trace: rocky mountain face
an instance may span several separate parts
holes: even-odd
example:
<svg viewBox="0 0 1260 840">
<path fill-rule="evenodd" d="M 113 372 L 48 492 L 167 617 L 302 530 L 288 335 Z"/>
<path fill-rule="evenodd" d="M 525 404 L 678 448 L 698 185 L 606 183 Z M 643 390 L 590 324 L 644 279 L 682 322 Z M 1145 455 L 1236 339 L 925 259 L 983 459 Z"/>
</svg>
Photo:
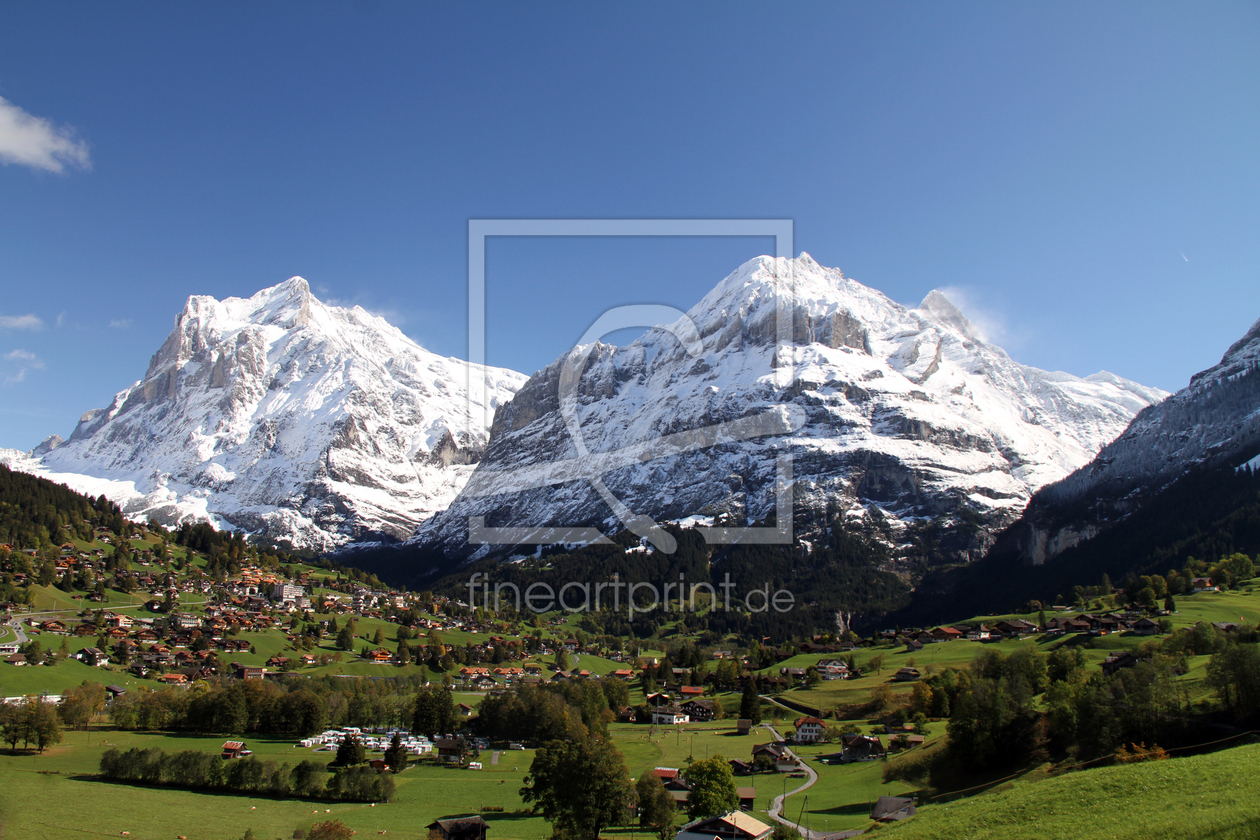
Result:
<svg viewBox="0 0 1260 840">
<path fill-rule="evenodd" d="M 1144 502 L 1195 468 L 1235 467 L 1260 457 L 1260 320 L 1226 352 L 1220 363 L 1193 376 L 1188 386 L 1160 403 L 1140 412 L 1123 434 L 1101 449 L 1096 458 L 1060 481 L 1045 487 L 1032 501 L 1021 520 L 1004 536 L 1025 563 L 1042 564 L 1136 511 Z"/>
<path fill-rule="evenodd" d="M 1022 366 L 985 341 L 946 296 L 932 291 L 917 308 L 905 307 L 802 254 L 798 259 L 755 258 L 725 279 L 675 325 L 651 330 L 627 347 L 596 343 L 581 349 L 581 377 L 563 358 L 533 376 L 494 416 L 489 445 L 469 484 L 448 510 L 423 522 L 410 544 L 458 560 L 492 551 L 469 543 L 469 517 L 481 517 L 490 528 L 595 526 L 609 533 L 624 528 L 611 503 L 660 521 L 694 521 L 738 526 L 773 519 L 778 456 L 790 453 L 795 516 L 804 532 L 837 517 L 876 520 L 895 543 L 924 520 L 968 522 L 939 553 L 939 559 L 966 560 L 984 553 L 994 533 L 1018 518 L 1034 491 L 1086 464 L 1139 413 L 1167 395 L 1104 372 L 1084 378 Z M 791 314 L 790 342 L 779 347 L 779 312 Z M 602 478 L 605 495 L 587 479 Z M 562 385 L 573 401 L 561 403 Z"/>
<path fill-rule="evenodd" d="M 85 492 L 107 494 L 132 517 L 153 517 L 168 525 L 198 518 L 302 547 L 328 551 L 355 540 L 407 538 L 425 518 L 448 506 L 471 473 L 488 440 L 485 405 L 468 402 L 469 375 L 486 376 L 485 397 L 492 409 L 506 402 L 526 378 L 504 369 L 483 369 L 424 350 L 384 320 L 361 309 L 328 306 L 313 297 L 304 278 L 296 277 L 247 299 L 191 296 L 142 380 L 118 393 L 109 407 L 87 411 L 68 440 L 51 437 L 29 455 L 6 452 L 11 467 L 46 475 Z"/>
</svg>

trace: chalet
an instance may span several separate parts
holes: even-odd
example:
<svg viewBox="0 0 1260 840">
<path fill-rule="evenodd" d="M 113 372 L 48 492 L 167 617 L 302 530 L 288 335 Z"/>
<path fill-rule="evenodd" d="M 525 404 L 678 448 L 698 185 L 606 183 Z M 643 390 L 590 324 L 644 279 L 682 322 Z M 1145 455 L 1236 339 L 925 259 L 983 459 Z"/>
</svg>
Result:
<svg viewBox="0 0 1260 840">
<path fill-rule="evenodd" d="M 611 675 L 616 678 L 628 681 L 633 679 L 634 673 L 632 669 L 619 669 L 612 672 Z"/>
<path fill-rule="evenodd" d="M 657 707 L 672 704 L 672 699 L 669 694 L 661 692 L 656 692 L 645 695 L 646 704 L 650 706 Z"/>
<path fill-rule="evenodd" d="M 633 707 L 628 706 L 624 706 L 619 708 L 617 712 L 618 722 L 625 723 L 632 723 L 636 722 L 636 713 Z"/>
<path fill-rule="evenodd" d="M 755 759 L 761 755 L 767 756 L 776 763 L 789 759 L 790 754 L 785 747 L 777 743 L 767 743 L 765 744 L 754 745 L 751 756 Z"/>
<path fill-rule="evenodd" d="M 680 772 L 678 768 L 662 767 L 654 767 L 651 773 L 661 779 L 663 783 L 667 783 L 676 779 L 680 776 Z"/>
<path fill-rule="evenodd" d="M 652 713 L 652 723 L 658 725 L 678 725 L 690 722 L 690 717 L 677 706 L 657 707 Z"/>
<path fill-rule="evenodd" d="M 436 739 L 434 742 L 434 747 L 441 761 L 445 763 L 457 763 L 462 760 L 465 753 L 465 747 L 458 739 Z"/>
<path fill-rule="evenodd" d="M 714 700 L 693 699 L 681 704 L 680 709 L 688 716 L 691 721 L 706 721 L 713 720 L 716 714 L 717 703 Z"/>
<path fill-rule="evenodd" d="M 1148 618 L 1144 617 L 1134 622 L 1131 626 L 1133 631 L 1139 635 L 1154 635 L 1160 632 L 1160 627 L 1158 623 Z"/>
<path fill-rule="evenodd" d="M 739 799 L 741 810 L 752 811 L 755 807 L 756 789 L 753 787 L 737 787 L 737 795 Z"/>
<path fill-rule="evenodd" d="M 460 703 L 457 708 L 461 716 L 468 717 L 474 712 L 474 707 L 466 703 Z"/>
<path fill-rule="evenodd" d="M 906 651 L 911 653 L 915 652 L 922 651 L 924 644 L 916 639 L 909 639 L 906 643 Z"/>
<path fill-rule="evenodd" d="M 680 687 L 679 692 L 684 699 L 689 698 L 697 698 L 703 695 L 704 691 L 703 687 L 685 685 Z"/>
<path fill-rule="evenodd" d="M 916 811 L 913 798 L 907 797 L 880 796 L 872 809 L 870 816 L 872 820 L 883 823 L 899 821 L 915 815 Z"/>
<path fill-rule="evenodd" d="M 917 734 L 903 732 L 898 734 L 889 740 L 889 751 L 897 751 L 903 749 L 907 749 L 923 745 L 925 741 L 925 736 Z"/>
<path fill-rule="evenodd" d="M 442 819 L 434 821 L 427 826 L 429 832 L 427 840 L 486 840 L 488 825 L 482 817 L 477 816 L 449 819 Z"/>
<path fill-rule="evenodd" d="M 950 641 L 963 638 L 964 634 L 959 630 L 953 627 L 945 627 L 936 627 L 930 632 L 934 639 L 938 641 Z"/>
<path fill-rule="evenodd" d="M 857 734 L 842 736 L 842 761 L 846 762 L 874 760 L 882 757 L 886 754 L 882 743 L 877 736 L 868 736 Z"/>
<path fill-rule="evenodd" d="M 1220 591 L 1220 587 L 1213 583 L 1211 579 L 1206 577 L 1197 577 L 1192 579 L 1192 587 L 1195 592 L 1216 591 Z"/>
<path fill-rule="evenodd" d="M 807 669 L 795 667 L 785 667 L 780 669 L 780 674 L 792 681 L 797 682 L 802 682 L 806 679 Z"/>
<path fill-rule="evenodd" d="M 264 678 L 264 669 L 261 667 L 256 667 L 236 665 L 236 678 L 244 680 L 260 680 Z"/>
<path fill-rule="evenodd" d="M 731 767 L 733 775 L 738 776 L 744 776 L 751 775 L 754 771 L 754 766 L 749 762 L 737 759 L 731 759 L 728 762 Z"/>
<path fill-rule="evenodd" d="M 774 832 L 770 826 L 751 816 L 740 811 L 734 811 L 725 814 L 699 819 L 684 825 L 676 835 L 675 840 L 762 840 L 769 837 Z"/>
<path fill-rule="evenodd" d="M 386 649 L 381 648 L 369 652 L 367 658 L 369 661 L 377 663 L 388 663 L 392 658 L 392 654 Z"/>
<path fill-rule="evenodd" d="M 820 718 L 809 716 L 798 718 L 794 723 L 796 730 L 795 738 L 798 743 L 815 743 L 821 740 L 825 734 L 826 724 Z"/>
<path fill-rule="evenodd" d="M 968 629 L 965 637 L 969 641 L 988 641 L 992 634 L 990 629 L 985 624 L 981 624 L 976 627 Z"/>
<path fill-rule="evenodd" d="M 842 660 L 836 659 L 825 659 L 819 661 L 816 666 L 817 670 L 824 679 L 840 679 L 847 678 L 849 669 L 847 663 Z"/>
<path fill-rule="evenodd" d="M 917 668 L 907 666 L 900 669 L 895 673 L 893 679 L 896 681 L 913 681 L 919 679 L 921 675 Z"/>
<path fill-rule="evenodd" d="M 63 622 L 55 620 L 50 620 L 40 623 L 39 628 L 41 633 L 51 633 L 64 634 L 67 628 Z"/>
<path fill-rule="evenodd" d="M 1119 652 L 1114 652 L 1107 656 L 1102 665 L 1102 670 L 1105 676 L 1110 676 L 1123 668 L 1134 667 L 1139 662 L 1138 658 L 1128 651 L 1123 651 Z"/>
<path fill-rule="evenodd" d="M 25 666 L 29 664 L 25 655 L 20 653 L 16 653 L 8 656 L 5 660 L 8 664 L 16 666 Z"/>
<path fill-rule="evenodd" d="M 738 719 L 736 727 L 739 735 L 746 735 L 750 734 L 752 727 L 752 721 L 749 719 Z"/>
<path fill-rule="evenodd" d="M 251 751 L 246 748 L 246 744 L 241 741 L 226 741 L 222 747 L 222 758 L 227 759 L 233 759 L 243 757 L 251 754 Z"/>
<path fill-rule="evenodd" d="M 187 676 L 182 673 L 170 673 L 161 675 L 158 679 L 165 684 L 173 686 L 178 685 L 182 686 L 187 685 L 189 681 Z"/>
<path fill-rule="evenodd" d="M 1088 633 L 1092 629 L 1089 621 L 1081 617 L 1064 619 L 1061 624 L 1064 633 Z"/>
<path fill-rule="evenodd" d="M 1004 636 L 1011 637 L 1027 636 L 1036 633 L 1038 629 L 1036 625 L 1020 619 L 1004 620 L 996 623 L 993 628 Z"/>
</svg>

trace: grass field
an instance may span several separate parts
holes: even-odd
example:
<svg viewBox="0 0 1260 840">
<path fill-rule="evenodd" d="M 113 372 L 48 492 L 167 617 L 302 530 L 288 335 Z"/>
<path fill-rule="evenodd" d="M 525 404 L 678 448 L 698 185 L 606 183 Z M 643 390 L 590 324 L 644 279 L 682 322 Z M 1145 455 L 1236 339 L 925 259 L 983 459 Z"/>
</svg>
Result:
<svg viewBox="0 0 1260 840">
<path fill-rule="evenodd" d="M 261 838 L 290 838 L 295 828 L 308 827 L 313 821 L 336 817 L 364 836 L 386 831 L 388 837 L 426 838 L 426 825 L 436 818 L 480 811 L 483 806 L 502 807 L 503 812 L 485 813 L 494 840 L 541 840 L 551 835 L 550 826 L 540 818 L 522 812 L 519 788 L 533 758 L 533 751 L 503 751 L 494 765 L 492 752 L 482 752 L 483 771 L 470 771 L 429 766 L 413 767 L 395 777 L 398 787 L 396 802 L 384 805 L 322 803 L 118 785 L 92 780 L 104 749 L 157 746 L 168 751 L 195 749 L 217 754 L 225 738 L 105 731 L 67 732 L 64 743 L 42 755 L 0 755 L 0 815 L 5 837 L 50 840 L 78 836 L 116 836 L 128 830 L 133 838 L 172 838 L 180 834 L 200 840 L 236 840 L 249 827 Z M 753 744 L 770 740 L 765 732 L 743 737 L 732 734 L 733 720 L 654 730 L 646 726 L 614 725 L 610 733 L 625 757 L 632 778 L 657 766 L 685 767 L 688 754 L 699 758 L 720 753 L 727 757 L 749 757 Z M 294 747 L 292 739 L 245 739 L 259 759 L 295 764 L 306 758 L 331 761 L 332 753 Z M 782 785 L 778 776 L 761 776 L 739 781 L 741 785 L 758 786 L 757 808 L 764 810 Z M 611 829 L 605 835 L 628 834 L 628 830 Z M 58 806 L 72 801 L 72 809 Z"/>
<path fill-rule="evenodd" d="M 1260 820 L 1255 802 L 1260 795 L 1260 745 L 1248 745 L 1211 754 L 1135 765 L 1106 767 L 1035 780 L 1021 780 L 986 794 L 946 804 L 921 806 L 918 815 L 901 825 L 880 831 L 880 836 L 895 840 L 1038 840 L 1080 840 L 1084 838 L 1113 838 L 1117 840 L 1149 840 L 1158 836 L 1192 840 L 1249 840 L 1260 836 Z"/>
<path fill-rule="evenodd" d="M 250 827 L 259 838 L 290 838 L 295 828 L 306 828 L 316 821 L 337 817 L 365 837 L 386 830 L 387 837 L 418 840 L 427 837 L 426 825 L 436 818 L 476 812 L 483 806 L 503 807 L 503 813 L 485 813 L 494 840 L 540 840 L 550 835 L 550 826 L 540 818 L 516 812 L 522 807 L 518 792 L 533 752 L 505 751 L 494 766 L 488 753 L 482 755 L 484 770 L 476 771 L 416 766 L 395 777 L 398 792 L 394 803 L 374 806 L 356 803 L 322 803 L 118 785 L 90 779 L 108 742 L 121 748 L 157 746 L 169 751 L 197 749 L 218 754 L 224 736 L 202 738 L 111 732 L 67 732 L 64 743 L 42 755 L 0 756 L 0 819 L 6 839 L 53 840 L 82 836 L 118 836 L 125 830 L 136 840 L 167 840 L 181 834 L 200 840 L 236 840 Z M 292 741 L 249 738 L 246 743 L 260 759 L 296 763 L 306 758 L 331 760 L 331 753 L 295 748 Z"/>
<path fill-rule="evenodd" d="M 74 660 L 66 660 L 54 666 L 0 666 L 0 697 L 14 697 L 39 693 L 59 694 L 86 681 L 120 685 L 129 688 L 144 685 L 157 688 L 158 682 L 141 679 L 124 671 L 107 671 L 89 666 Z"/>
<path fill-rule="evenodd" d="M 807 790 L 787 798 L 785 812 L 786 817 L 817 831 L 839 831 L 864 827 L 872 823 L 869 818 L 870 808 L 880 796 L 899 796 L 914 791 L 917 786 L 899 781 L 886 784 L 882 782 L 883 761 L 860 762 L 841 765 L 827 765 L 817 760 L 817 756 L 838 752 L 839 745 L 835 743 L 793 747 L 793 751 L 807 762 L 819 774 L 818 782 Z M 945 734 L 946 724 L 942 721 L 928 724 L 928 744 Z M 877 734 L 887 748 L 891 737 L 883 732 L 883 728 L 862 727 L 864 733 Z M 788 782 L 789 790 L 795 784 Z"/>
</svg>

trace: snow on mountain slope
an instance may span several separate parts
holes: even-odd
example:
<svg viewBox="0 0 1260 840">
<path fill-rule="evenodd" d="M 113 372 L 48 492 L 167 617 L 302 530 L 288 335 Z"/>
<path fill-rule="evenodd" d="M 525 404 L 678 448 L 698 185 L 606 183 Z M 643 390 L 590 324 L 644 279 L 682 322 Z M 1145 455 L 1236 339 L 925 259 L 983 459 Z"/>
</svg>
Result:
<svg viewBox="0 0 1260 840">
<path fill-rule="evenodd" d="M 155 517 L 166 524 L 201 518 L 301 546 L 327 550 L 357 539 L 407 538 L 421 521 L 449 504 L 470 474 L 487 441 L 483 405 L 468 406 L 469 363 L 429 353 L 385 321 L 362 310 L 327 306 L 312 296 L 304 278 L 296 277 L 246 299 L 191 296 L 142 380 L 118 393 L 110 406 L 85 413 L 67 442 L 51 439 L 31 454 L 37 458 L 0 455 L 15 468 L 32 471 L 120 502 L 129 516 Z M 521 373 L 488 367 L 486 393 L 491 409 L 506 401 L 526 379 Z"/>
<path fill-rule="evenodd" d="M 1116 496 L 1138 486 L 1149 487 L 1174 480 L 1192 466 L 1242 462 L 1260 452 L 1260 319 L 1227 350 L 1220 363 L 1193 376 L 1188 386 L 1158 405 L 1141 412 L 1123 434 L 1104 448 L 1089 465 L 1057 484 L 1046 489 L 1045 500 L 1060 503 L 1087 496 Z"/>
<path fill-rule="evenodd" d="M 581 460 L 563 420 L 558 397 L 563 358 L 536 374 L 495 415 L 489 446 L 469 485 L 449 510 L 422 523 L 413 542 L 467 557 L 468 517 L 481 515 L 492 528 L 593 525 L 616 531 L 622 527 L 590 484 L 581 478 L 547 486 L 602 458 L 606 487 L 632 510 L 663 522 L 701 515 L 741 525 L 772 514 L 776 454 L 792 452 L 796 513 L 866 515 L 873 507 L 893 523 L 973 511 L 994 529 L 1017 517 L 1033 491 L 1087 462 L 1141 410 L 1167 395 L 1107 373 L 1082 378 L 1018 365 L 1000 348 L 984 342 L 943 294 L 933 291 L 917 309 L 903 306 L 802 254 L 797 260 L 757 257 L 726 278 L 688 313 L 702 341 L 696 356 L 665 329 L 653 329 L 627 347 L 592 344 L 577 388 L 581 434 L 593 458 Z M 791 407 L 805 420 L 797 430 L 651 458 L 651 440 Z M 792 343 L 778 351 L 775 314 L 781 305 L 792 314 Z M 638 446 L 650 450 L 646 460 L 620 464 L 612 453 Z M 986 535 L 954 553 L 964 558 L 984 549 Z"/>
<path fill-rule="evenodd" d="M 1127 516 L 1143 504 L 1145 498 L 1160 491 L 1192 469 L 1257 463 L 1260 453 L 1260 320 L 1224 354 L 1220 363 L 1193 376 L 1188 386 L 1160 403 L 1142 411 L 1119 437 L 1104 447 L 1092 461 L 1060 481 L 1044 488 L 1031 502 L 1017 527 L 1010 529 L 1009 540 L 1024 561 L 1038 566 Z"/>
</svg>

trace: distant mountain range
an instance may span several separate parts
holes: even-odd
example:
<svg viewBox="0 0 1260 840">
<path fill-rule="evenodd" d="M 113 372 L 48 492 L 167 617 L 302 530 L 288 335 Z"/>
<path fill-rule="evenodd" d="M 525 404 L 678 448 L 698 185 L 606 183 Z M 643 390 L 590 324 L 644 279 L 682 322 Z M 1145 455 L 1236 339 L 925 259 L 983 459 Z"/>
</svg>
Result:
<svg viewBox="0 0 1260 840">
<path fill-rule="evenodd" d="M 482 405 L 468 403 L 468 376 L 484 374 L 467 363 L 427 352 L 385 321 L 360 309 L 328 306 L 314 298 L 305 279 L 296 277 L 246 299 L 191 296 L 142 379 L 119 392 L 109 407 L 87 411 L 67 441 L 53 436 L 28 455 L 7 449 L 0 457 L 13 468 L 44 475 L 94 495 L 102 493 L 120 504 L 127 515 L 171 524 L 202 519 L 299 548 L 329 551 L 356 540 L 406 539 L 424 519 L 448 505 L 466 480 L 489 439 Z M 491 368 L 484 371 L 490 410 L 506 402 L 526 379 L 513 371 Z"/>
<path fill-rule="evenodd" d="M 624 528 L 607 501 L 582 474 L 596 463 L 608 491 L 631 511 L 658 520 L 739 526 L 774 519 L 778 457 L 792 455 L 794 510 L 803 535 L 827 526 L 833 517 L 877 520 L 895 544 L 924 521 L 956 526 L 935 546 L 936 560 L 964 561 L 982 556 L 996 532 L 1017 518 L 1034 492 L 1088 462 L 1140 412 L 1167 395 L 1105 372 L 1085 378 L 1023 366 L 983 339 L 947 297 L 935 290 L 916 308 L 905 307 L 803 254 L 797 259 L 756 258 L 726 278 L 686 314 L 699 342 L 690 348 L 678 339 L 685 329 L 654 329 L 624 348 L 598 343 L 584 349 L 584 370 L 574 389 L 583 457 L 560 408 L 564 358 L 535 374 L 496 414 L 488 447 L 470 482 L 449 509 L 423 522 L 410 545 L 457 561 L 492 550 L 468 545 L 470 517 L 492 528 L 592 526 L 612 532 Z M 761 437 L 741 440 L 734 430 L 759 418 L 769 424 Z M 776 341 L 779 312 L 791 315 L 791 343 L 782 349 Z M 711 445 L 687 447 L 688 435 Z"/>
<path fill-rule="evenodd" d="M 1237 466 L 1260 457 L 1260 319 L 1228 349 L 1220 363 L 1193 376 L 1188 386 L 1164 401 L 1141 412 L 1119 438 L 1105 446 L 1092 462 L 1039 492 L 1011 536 L 1020 540 L 1020 552 L 1029 563 L 1042 564 L 1078 541 L 1137 510 L 1142 499 L 1160 491 L 1193 470 Z"/>
<path fill-rule="evenodd" d="M 1131 575 L 1165 574 L 1182 567 L 1189 557 L 1211 561 L 1239 552 L 1254 556 L 1260 553 L 1260 325 L 1259 321 L 1226 352 L 1220 363 L 1192 377 L 1186 388 L 1139 413 L 1123 434 L 1103 448 L 1094 460 L 1060 481 L 1042 488 L 979 563 L 926 578 L 915 593 L 915 602 L 899 619 L 910 622 L 941 620 L 958 612 L 1008 612 L 1029 600 L 1065 599 L 1076 585 L 1097 586 L 1104 574 L 1118 585 Z"/>
<path fill-rule="evenodd" d="M 1196 377 L 1193 397 L 1174 397 L 1105 372 L 1084 378 L 1022 366 L 980 335 L 943 293 L 931 292 L 917 308 L 904 306 L 803 254 L 798 259 L 755 258 L 723 280 L 676 324 L 650 330 L 626 347 L 594 343 L 528 377 L 430 354 L 380 318 L 320 303 L 300 277 L 240 300 L 192 296 L 142 379 L 119 393 L 110 406 L 87 412 L 67 441 L 54 436 L 29 454 L 3 450 L 0 461 L 118 501 L 128 515 L 172 523 L 201 518 L 284 544 L 323 551 L 400 540 L 445 570 L 480 557 L 511 554 L 520 547 L 470 544 L 470 517 L 492 529 L 594 527 L 611 534 L 625 526 L 589 478 L 599 477 L 610 499 L 658 522 L 736 526 L 775 522 L 775 485 L 784 455 L 791 455 L 791 494 L 797 536 L 807 540 L 839 519 L 882 534 L 896 557 L 949 563 L 980 559 L 1042 488 L 1091 494 L 1077 471 L 1089 464 L 1103 482 L 1145 481 L 1160 470 L 1128 469 L 1123 441 L 1145 427 L 1147 438 L 1206 398 L 1246 401 L 1254 341 L 1239 342 L 1216 375 Z M 482 422 L 486 406 L 468 404 L 468 376 L 487 376 L 492 425 Z M 1228 422 L 1202 438 L 1203 458 L 1225 457 Z M 1169 442 L 1134 447 L 1171 465 L 1182 457 Z M 568 422 L 560 400 L 566 364 L 576 377 Z M 790 315 L 790 342 L 779 347 L 779 313 Z M 1092 460 L 1101 450 L 1116 477 Z"/>
</svg>

